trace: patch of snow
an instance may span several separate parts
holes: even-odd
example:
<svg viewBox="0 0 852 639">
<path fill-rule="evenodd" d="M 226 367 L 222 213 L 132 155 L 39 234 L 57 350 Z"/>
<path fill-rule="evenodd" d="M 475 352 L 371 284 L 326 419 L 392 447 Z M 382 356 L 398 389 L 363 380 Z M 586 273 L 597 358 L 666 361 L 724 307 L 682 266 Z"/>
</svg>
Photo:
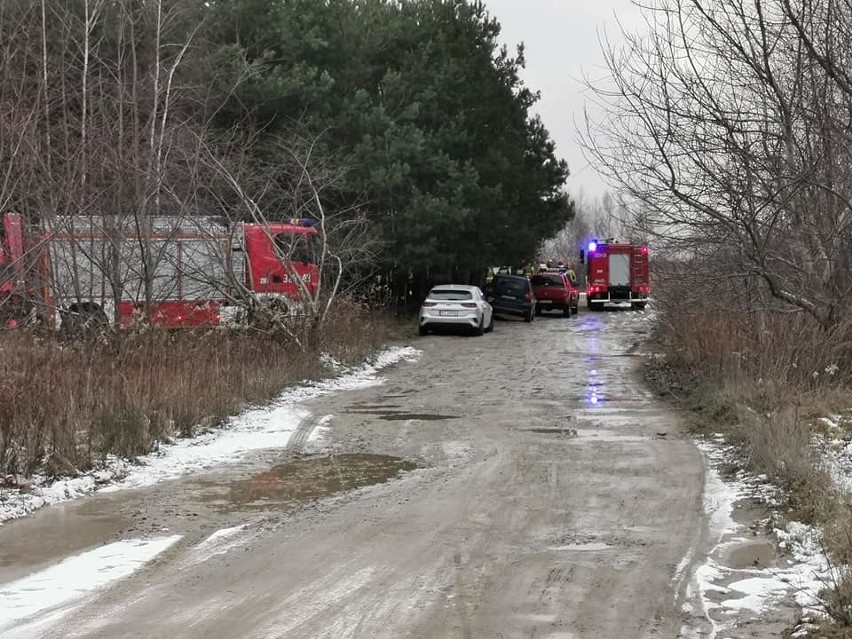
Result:
<svg viewBox="0 0 852 639">
<path fill-rule="evenodd" d="M 695 568 L 690 580 L 683 609 L 692 619 L 685 624 L 681 631 L 682 636 L 714 638 L 735 622 L 736 615 L 745 611 L 759 613 L 769 609 L 791 593 L 805 612 L 821 611 L 818 595 L 830 575 L 827 561 L 822 551 L 819 531 L 798 521 L 773 530 L 779 544 L 789 555 L 785 566 L 773 568 L 754 567 L 733 569 L 725 564 L 725 556 L 732 548 L 753 544 L 754 537 L 748 529 L 735 522 L 732 515 L 738 501 L 747 498 L 754 499 L 778 506 L 780 492 L 763 476 L 756 476 L 741 470 L 735 472 L 730 480 L 722 480 L 718 468 L 722 466 L 735 467 L 736 451 L 717 437 L 698 444 L 709 461 L 705 482 L 704 504 L 712 548 L 705 561 Z"/>
<path fill-rule="evenodd" d="M 203 541 L 194 547 L 189 554 L 186 561 L 189 564 L 200 563 L 218 555 L 225 554 L 230 550 L 243 544 L 246 540 L 246 532 L 249 525 L 242 525 L 218 530 L 210 535 Z"/>
<path fill-rule="evenodd" d="M 819 458 L 818 466 L 827 473 L 833 484 L 839 491 L 852 494 L 852 441 L 837 437 L 816 435 L 814 439 L 814 445 Z"/>
<path fill-rule="evenodd" d="M 715 545 L 719 543 L 724 535 L 735 530 L 736 526 L 732 518 L 732 514 L 735 502 L 742 497 L 742 492 L 736 484 L 724 482 L 721 478 L 716 466 L 723 462 L 726 451 L 716 443 L 700 442 L 698 446 L 713 465 L 707 468 L 706 472 L 703 499 L 704 512 L 709 518 L 709 530 L 712 542 Z"/>
<path fill-rule="evenodd" d="M 140 458 L 140 465 L 131 470 L 125 478 L 102 489 L 102 492 L 112 492 L 128 488 L 140 488 L 197 471 L 236 461 L 254 451 L 284 447 L 301 422 L 309 415 L 308 411 L 297 408 L 292 404 L 277 403 L 271 407 L 254 409 L 231 419 L 224 427 L 196 437 L 177 440 L 171 444 L 164 444 L 155 452 Z"/>
<path fill-rule="evenodd" d="M 338 373 L 337 377 L 317 382 L 306 382 L 286 390 L 269 405 L 250 410 L 229 419 L 224 426 L 198 436 L 160 444 L 158 450 L 137 459 L 134 464 L 115 458 L 109 459 L 104 467 L 75 478 L 53 481 L 45 477 L 33 477 L 32 486 L 25 491 L 14 488 L 0 488 L 0 522 L 27 515 L 43 506 L 80 497 L 96 490 L 107 491 L 144 487 L 193 472 L 236 461 L 255 450 L 285 447 L 298 426 L 309 414 L 300 404 L 334 392 L 358 389 L 382 383 L 379 374 L 381 370 L 401 361 L 415 361 L 421 352 L 411 347 L 393 347 L 381 351 L 360 366 L 347 368 L 327 358 L 325 363 Z"/>
<path fill-rule="evenodd" d="M 76 603 L 94 592 L 131 575 L 179 540 L 180 535 L 148 540 L 134 539 L 115 542 L 66 559 L 51 567 L 18 580 L 0 585 L 0 634 L 6 639 L 36 637 L 41 635 L 45 621 L 55 622 Z"/>
<path fill-rule="evenodd" d="M 839 428 L 841 420 L 841 416 L 837 415 L 830 415 L 826 417 L 822 417 L 818 418 L 818 421 L 828 428 L 833 430 Z"/>
<path fill-rule="evenodd" d="M 795 589 L 795 601 L 807 612 L 823 613 L 823 607 L 819 598 L 819 592 L 828 584 L 840 577 L 830 565 L 823 550 L 821 532 L 813 527 L 799 522 L 788 522 L 783 529 L 775 528 L 775 534 L 795 560 L 800 569 L 793 574 L 785 575 L 789 585 Z"/>
<path fill-rule="evenodd" d="M 769 606 L 779 594 L 785 594 L 790 586 L 777 579 L 762 577 L 752 577 L 729 584 L 727 590 L 742 595 L 736 598 L 727 599 L 721 602 L 721 608 L 733 611 L 747 610 L 760 613 Z"/>
<path fill-rule="evenodd" d="M 311 432 L 306 443 L 315 444 L 324 440 L 327 436 L 331 429 L 330 429 L 329 425 L 333 418 L 333 415 L 325 415 L 319 420 L 317 424 Z"/>
</svg>

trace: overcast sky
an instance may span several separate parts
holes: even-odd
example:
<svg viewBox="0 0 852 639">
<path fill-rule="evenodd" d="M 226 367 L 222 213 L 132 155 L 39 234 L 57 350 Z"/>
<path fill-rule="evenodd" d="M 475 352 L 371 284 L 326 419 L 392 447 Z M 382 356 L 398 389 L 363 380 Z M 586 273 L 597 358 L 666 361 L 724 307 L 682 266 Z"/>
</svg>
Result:
<svg viewBox="0 0 852 639">
<path fill-rule="evenodd" d="M 599 38 L 606 34 L 611 42 L 619 42 L 620 28 L 617 20 L 633 31 L 643 24 L 636 8 L 629 0 L 485 0 L 488 9 L 502 26 L 502 39 L 512 50 L 517 43 L 525 42 L 526 68 L 523 78 L 528 87 L 541 91 L 542 97 L 536 108 L 557 144 L 557 153 L 568 162 L 571 174 L 567 184 L 571 196 L 576 197 L 581 189 L 588 198 L 598 196 L 609 189 L 593 165 L 588 165 L 577 142 L 575 122 L 582 123 L 584 105 L 588 102 L 581 80 L 584 73 L 590 77 L 600 77 L 606 73 Z"/>
</svg>

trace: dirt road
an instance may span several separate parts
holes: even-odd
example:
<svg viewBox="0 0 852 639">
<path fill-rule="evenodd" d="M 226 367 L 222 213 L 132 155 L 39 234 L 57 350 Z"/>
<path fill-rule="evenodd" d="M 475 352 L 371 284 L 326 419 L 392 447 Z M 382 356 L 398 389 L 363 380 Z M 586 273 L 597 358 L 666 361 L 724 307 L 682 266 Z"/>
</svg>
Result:
<svg viewBox="0 0 852 639">
<path fill-rule="evenodd" d="M 533 323 L 498 321 L 495 333 L 481 337 L 432 336 L 411 341 L 422 351 L 418 361 L 401 363 L 383 373 L 384 384 L 325 397 L 307 405 L 311 413 L 284 451 L 267 451 L 240 465 L 143 490 L 118 492 L 51 508 L 0 529 L 0 586 L 96 545 L 121 539 L 171 536 L 168 548 L 136 572 L 81 600 L 21 618 L 3 628 L 3 637 L 321 638 L 370 637 L 629 639 L 678 636 L 682 621 L 681 605 L 690 561 L 701 553 L 703 458 L 674 416 L 643 388 L 637 372 L 642 362 L 632 351 L 648 325 L 645 313 L 582 313 L 574 318 L 540 317 Z M 318 459 L 304 453 L 334 453 Z"/>
</svg>

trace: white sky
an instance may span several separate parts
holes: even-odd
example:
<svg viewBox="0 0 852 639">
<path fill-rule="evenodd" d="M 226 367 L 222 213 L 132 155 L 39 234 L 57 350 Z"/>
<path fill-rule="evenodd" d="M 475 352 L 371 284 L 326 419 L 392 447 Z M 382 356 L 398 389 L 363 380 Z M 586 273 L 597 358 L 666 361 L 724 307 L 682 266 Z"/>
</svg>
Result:
<svg viewBox="0 0 852 639">
<path fill-rule="evenodd" d="M 557 153 L 568 162 L 571 174 L 567 183 L 570 195 L 577 198 L 581 191 L 587 197 L 598 197 L 609 188 L 593 166 L 587 164 L 577 140 L 575 123 L 582 125 L 584 107 L 588 101 L 581 81 L 584 74 L 594 79 L 607 75 L 600 43 L 605 33 L 611 43 L 620 43 L 620 22 L 630 30 L 636 30 L 644 25 L 637 9 L 630 0 L 485 0 L 486 7 L 502 26 L 502 39 L 513 52 L 515 44 L 525 43 L 526 69 L 522 77 L 529 88 L 541 91 L 541 99 L 536 108 L 557 145 Z M 593 117 L 592 105 L 588 105 Z"/>
</svg>

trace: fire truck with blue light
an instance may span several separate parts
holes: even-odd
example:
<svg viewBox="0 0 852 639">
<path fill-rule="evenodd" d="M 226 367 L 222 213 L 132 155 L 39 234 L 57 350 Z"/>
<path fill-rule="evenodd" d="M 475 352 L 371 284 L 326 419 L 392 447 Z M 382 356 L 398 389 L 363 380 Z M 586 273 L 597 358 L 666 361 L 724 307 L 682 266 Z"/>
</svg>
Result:
<svg viewBox="0 0 852 639">
<path fill-rule="evenodd" d="M 0 328 L 9 328 L 35 320 L 55 328 L 112 324 L 122 328 L 143 319 L 153 325 L 178 329 L 241 322 L 248 300 L 265 300 L 287 309 L 296 309 L 301 295 L 315 293 L 319 277 L 316 255 L 317 230 L 313 219 L 295 219 L 262 223 L 234 222 L 216 216 L 149 217 L 141 221 L 130 216 L 92 216 L 55 217 L 49 221 L 27 226 L 19 213 L 0 214 Z"/>
<path fill-rule="evenodd" d="M 599 240 L 595 239 L 589 242 L 580 255 L 580 262 L 586 264 L 586 295 L 588 308 L 593 311 L 602 310 L 607 303 L 630 303 L 632 309 L 644 309 L 649 299 L 650 292 L 649 269 L 649 249 L 647 245 L 616 241 L 615 239 Z"/>
</svg>

